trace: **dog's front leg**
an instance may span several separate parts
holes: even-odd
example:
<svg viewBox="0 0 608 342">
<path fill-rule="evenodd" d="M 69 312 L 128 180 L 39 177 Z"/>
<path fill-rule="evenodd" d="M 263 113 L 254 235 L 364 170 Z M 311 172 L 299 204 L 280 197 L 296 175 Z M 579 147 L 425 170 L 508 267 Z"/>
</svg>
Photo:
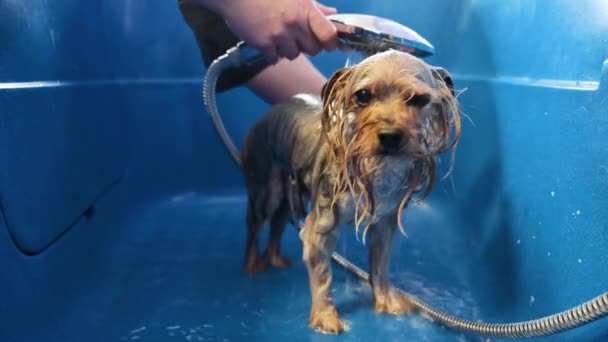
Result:
<svg viewBox="0 0 608 342">
<path fill-rule="evenodd" d="M 345 322 L 340 319 L 332 299 L 331 294 L 332 273 L 331 266 L 331 255 L 336 247 L 338 236 L 338 230 L 334 225 L 333 218 L 326 217 L 325 212 L 321 211 L 322 218 L 317 219 L 314 210 L 307 218 L 304 227 L 300 233 L 300 237 L 303 242 L 303 258 L 306 265 L 309 277 L 312 302 L 309 320 L 310 327 L 324 333 L 335 334 L 339 334 L 347 329 Z M 328 210 L 326 215 L 332 215 Z"/>
<path fill-rule="evenodd" d="M 368 257 L 370 269 L 370 281 L 373 291 L 376 312 L 398 315 L 405 313 L 411 313 L 413 310 L 413 306 L 406 297 L 392 289 L 387 278 L 387 272 L 391 250 L 394 234 L 397 224 L 397 213 L 393 213 L 382 218 L 376 223 L 371 226 L 368 233 L 369 237 L 368 248 Z"/>
</svg>

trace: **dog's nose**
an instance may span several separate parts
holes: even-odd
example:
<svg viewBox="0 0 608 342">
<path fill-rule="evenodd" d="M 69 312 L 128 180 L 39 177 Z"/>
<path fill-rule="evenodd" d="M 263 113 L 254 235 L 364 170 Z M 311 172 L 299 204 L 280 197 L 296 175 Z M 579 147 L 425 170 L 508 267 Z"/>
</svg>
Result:
<svg viewBox="0 0 608 342">
<path fill-rule="evenodd" d="M 378 131 L 378 137 L 379 141 L 383 148 L 387 152 L 394 152 L 398 151 L 401 144 L 403 138 L 403 134 L 401 131 L 394 129 L 387 129 Z"/>
</svg>

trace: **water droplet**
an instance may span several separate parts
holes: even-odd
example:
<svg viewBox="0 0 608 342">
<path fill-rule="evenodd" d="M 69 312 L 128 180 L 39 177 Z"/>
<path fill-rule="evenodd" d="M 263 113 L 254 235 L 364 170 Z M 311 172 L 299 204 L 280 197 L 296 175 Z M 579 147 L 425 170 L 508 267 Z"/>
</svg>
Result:
<svg viewBox="0 0 608 342">
<path fill-rule="evenodd" d="M 553 191 L 550 192 L 551 197 L 555 197 L 555 192 Z"/>
</svg>

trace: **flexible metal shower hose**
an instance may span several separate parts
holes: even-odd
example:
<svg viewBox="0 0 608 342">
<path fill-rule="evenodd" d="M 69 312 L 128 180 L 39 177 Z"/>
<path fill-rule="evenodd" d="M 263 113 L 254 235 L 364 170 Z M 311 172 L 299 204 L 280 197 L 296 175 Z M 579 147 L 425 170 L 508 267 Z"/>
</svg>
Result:
<svg viewBox="0 0 608 342">
<path fill-rule="evenodd" d="M 608 315 L 608 291 L 580 305 L 557 314 L 533 320 L 514 323 L 487 323 L 471 321 L 450 315 L 435 308 L 414 296 L 399 289 L 395 288 L 410 300 L 417 309 L 425 316 L 444 325 L 449 328 L 460 331 L 493 338 L 505 339 L 510 338 L 523 338 L 547 336 L 582 326 Z M 239 151 L 233 143 L 220 118 L 215 97 L 216 83 L 220 75 L 225 68 L 233 66 L 237 61 L 235 55 L 227 53 L 214 61 L 210 66 L 205 77 L 203 95 L 206 108 L 212 120 L 221 139 L 236 163 L 240 166 L 241 161 Z M 340 266 L 367 282 L 369 281 L 369 274 L 338 253 L 334 252 L 331 258 Z M 297 229 L 301 229 L 301 224 L 293 224 Z"/>
<path fill-rule="evenodd" d="M 239 150 L 234 144 L 223 124 L 218 112 L 216 98 L 216 83 L 224 69 L 231 66 L 235 63 L 234 59 L 236 56 L 227 53 L 215 60 L 208 68 L 203 86 L 203 95 L 206 108 L 221 139 L 230 154 L 239 167 L 241 163 Z"/>
</svg>

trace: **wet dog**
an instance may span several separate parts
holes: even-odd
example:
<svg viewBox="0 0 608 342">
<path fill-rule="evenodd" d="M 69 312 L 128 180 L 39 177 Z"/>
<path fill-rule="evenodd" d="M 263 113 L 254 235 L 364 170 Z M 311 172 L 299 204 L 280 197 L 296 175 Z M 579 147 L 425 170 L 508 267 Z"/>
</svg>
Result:
<svg viewBox="0 0 608 342">
<path fill-rule="evenodd" d="M 368 249 L 371 285 L 373 290 L 375 310 L 382 313 L 399 314 L 411 312 L 412 307 L 406 298 L 391 290 L 386 275 L 393 236 L 397 228 L 402 229 L 401 214 L 413 196 L 418 195 L 423 198 L 431 192 L 435 178 L 437 159 L 440 154 L 455 147 L 460 135 L 460 114 L 450 75 L 445 69 L 433 67 L 412 55 L 395 51 L 387 51 L 367 58 L 357 65 L 340 69 L 331 76 L 323 88 L 321 96 L 300 95 L 275 106 L 258 121 L 247 134 L 242 151 L 242 164 L 248 192 L 247 224 L 248 228 L 244 270 L 251 274 L 263 271 L 268 263 L 275 267 L 287 267 L 290 261 L 280 253 L 280 239 L 287 222 L 300 216 L 305 219 L 300 235 L 303 245 L 303 258 L 308 271 L 312 301 L 308 325 L 322 332 L 336 334 L 346 330 L 346 324 L 339 316 L 331 297 L 331 254 L 335 250 L 340 227 L 350 225 L 361 231 Z M 270 239 L 262 256 L 258 250 L 258 236 L 266 222 L 270 222 Z M 306 214 L 306 205 L 310 203 L 310 212 Z"/>
</svg>

